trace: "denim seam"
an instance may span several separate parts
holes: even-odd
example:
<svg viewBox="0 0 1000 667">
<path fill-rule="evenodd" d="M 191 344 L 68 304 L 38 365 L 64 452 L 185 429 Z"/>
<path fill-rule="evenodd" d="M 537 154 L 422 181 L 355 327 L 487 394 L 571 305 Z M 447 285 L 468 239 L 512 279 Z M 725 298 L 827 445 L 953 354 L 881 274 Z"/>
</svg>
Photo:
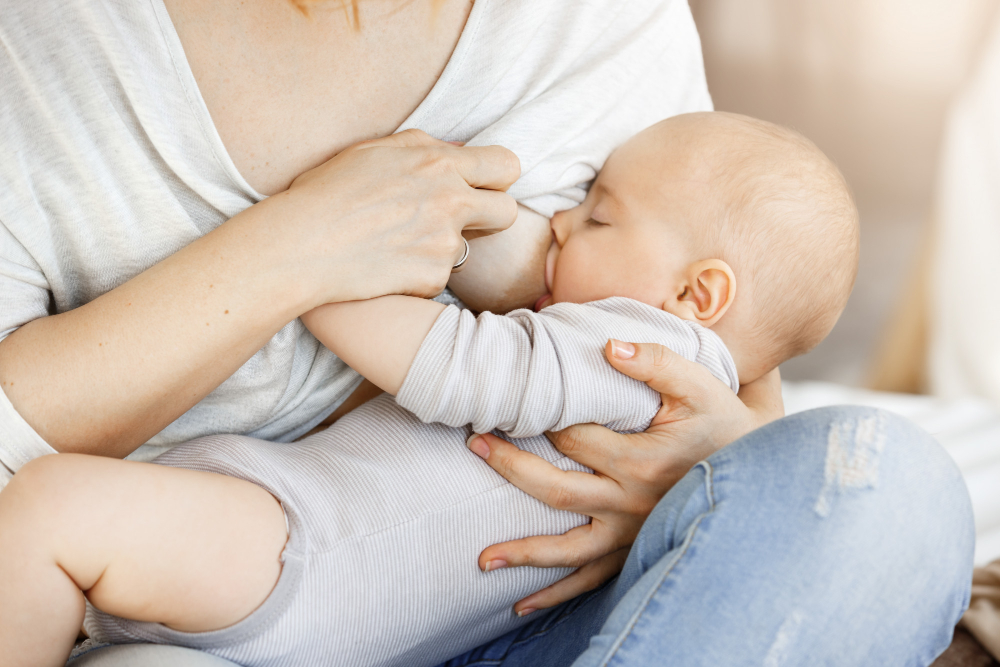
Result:
<svg viewBox="0 0 1000 667">
<path fill-rule="evenodd" d="M 698 464 L 706 469 L 706 490 L 709 506 L 708 510 L 697 517 L 691 530 L 683 543 L 681 551 L 673 561 L 665 570 L 656 586 L 652 588 L 640 606 L 633 615 L 621 636 L 617 639 L 600 665 L 600 667 L 606 667 L 614 657 L 624 642 L 631 634 L 639 619 L 648 606 L 651 600 L 686 553 L 690 546 L 701 522 L 715 508 L 714 493 L 712 482 L 713 469 L 709 461 L 703 461 Z"/>
</svg>

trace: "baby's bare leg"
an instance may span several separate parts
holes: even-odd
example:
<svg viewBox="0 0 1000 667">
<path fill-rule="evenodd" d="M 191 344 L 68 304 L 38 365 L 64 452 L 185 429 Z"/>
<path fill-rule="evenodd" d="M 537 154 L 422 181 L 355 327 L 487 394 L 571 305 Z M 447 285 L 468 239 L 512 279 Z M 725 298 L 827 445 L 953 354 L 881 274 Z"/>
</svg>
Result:
<svg viewBox="0 0 1000 667">
<path fill-rule="evenodd" d="M 84 595 L 101 611 L 135 620 L 159 622 L 178 630 L 196 632 L 224 628 L 246 617 L 266 599 L 280 574 L 279 558 L 287 536 L 280 504 L 266 491 L 249 482 L 210 473 L 84 455 L 62 454 L 40 458 L 21 469 L 0 496 L 0 665 L 64 665 L 85 615 Z"/>
</svg>

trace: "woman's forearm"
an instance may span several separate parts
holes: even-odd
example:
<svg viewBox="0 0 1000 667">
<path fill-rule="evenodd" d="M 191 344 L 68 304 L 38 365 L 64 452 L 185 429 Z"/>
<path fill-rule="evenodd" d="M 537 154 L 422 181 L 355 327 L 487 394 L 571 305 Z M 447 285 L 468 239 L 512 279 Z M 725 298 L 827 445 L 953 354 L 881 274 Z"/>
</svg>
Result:
<svg viewBox="0 0 1000 667">
<path fill-rule="evenodd" d="M 242 213 L 209 234 L 94 301 L 75 310 L 29 322 L 0 343 L 0 386 L 20 415 L 55 449 L 120 457 L 126 455 L 168 425 L 230 376 L 283 326 L 310 306 L 281 255 L 283 248 L 261 223 L 277 207 L 269 200 Z"/>
</svg>

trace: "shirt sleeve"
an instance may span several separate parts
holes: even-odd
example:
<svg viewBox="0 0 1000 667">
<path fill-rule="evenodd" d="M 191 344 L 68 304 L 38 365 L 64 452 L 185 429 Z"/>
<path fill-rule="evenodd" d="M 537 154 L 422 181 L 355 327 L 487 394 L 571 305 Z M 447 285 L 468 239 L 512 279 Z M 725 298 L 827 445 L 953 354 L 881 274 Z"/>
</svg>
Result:
<svg viewBox="0 0 1000 667">
<path fill-rule="evenodd" d="M 457 427 L 469 424 L 479 433 L 499 429 L 515 437 L 526 437 L 580 423 L 597 422 L 621 432 L 645 430 L 660 406 L 660 396 L 648 387 L 616 371 L 603 356 L 608 338 L 664 344 L 689 360 L 702 362 L 731 387 L 739 388 L 734 364 L 722 341 L 710 331 L 643 304 L 622 297 L 589 304 L 557 304 L 537 313 L 522 309 L 503 316 L 483 312 L 478 318 L 451 306 L 441 313 L 422 345 L 397 396 L 397 403 L 427 422 L 437 422 Z"/>
<path fill-rule="evenodd" d="M 522 162 L 522 176 L 509 192 L 522 204 L 547 217 L 582 202 L 590 184 L 612 151 L 633 135 L 663 119 L 688 112 L 710 111 L 713 107 L 705 76 L 700 39 L 686 0 L 617 1 L 609 2 L 567 3 L 575 14 L 571 20 L 579 30 L 571 37 L 566 30 L 552 41 L 550 62 L 563 68 L 531 102 L 515 105 L 505 116 L 470 141 L 470 145 L 499 143 L 513 149 Z"/>
<path fill-rule="evenodd" d="M 27 322 L 50 314 L 51 297 L 45 277 L 35 261 L 4 225 L 0 222 L 0 341 Z M 4 393 L 0 389 L 0 488 L 6 485 L 13 473 L 33 458 L 56 452 L 27 423 L 16 411 Z"/>
</svg>

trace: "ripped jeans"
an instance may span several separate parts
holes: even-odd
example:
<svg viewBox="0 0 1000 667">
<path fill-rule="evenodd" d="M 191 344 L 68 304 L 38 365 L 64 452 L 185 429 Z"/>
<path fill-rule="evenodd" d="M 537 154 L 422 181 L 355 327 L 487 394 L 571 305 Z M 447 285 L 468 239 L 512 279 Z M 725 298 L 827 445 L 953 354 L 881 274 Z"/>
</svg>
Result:
<svg viewBox="0 0 1000 667">
<path fill-rule="evenodd" d="M 953 461 L 930 436 L 894 414 L 861 407 L 832 407 L 792 415 L 753 432 L 695 467 L 665 496 L 643 526 L 620 576 L 600 589 L 558 607 L 521 628 L 445 663 L 446 667 L 672 666 L 927 665 L 949 645 L 953 628 L 969 601 L 974 543 L 972 511 L 965 485 Z"/>
</svg>

